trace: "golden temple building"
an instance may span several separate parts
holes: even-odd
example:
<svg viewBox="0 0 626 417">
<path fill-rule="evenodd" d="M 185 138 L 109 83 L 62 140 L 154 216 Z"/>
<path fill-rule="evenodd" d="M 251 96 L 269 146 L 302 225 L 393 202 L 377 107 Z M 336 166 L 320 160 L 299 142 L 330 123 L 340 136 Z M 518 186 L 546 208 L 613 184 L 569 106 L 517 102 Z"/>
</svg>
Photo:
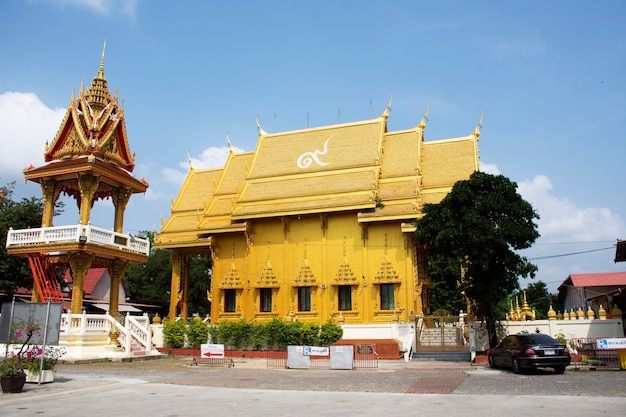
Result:
<svg viewBox="0 0 626 417">
<path fill-rule="evenodd" d="M 430 313 L 429 303 L 433 286 L 427 274 L 425 252 L 415 241 L 416 222 L 425 203 L 438 203 L 450 190 L 455 182 L 466 179 L 479 168 L 478 142 L 481 123 L 468 136 L 432 141 L 423 140 L 429 111 L 414 128 L 391 132 L 387 131 L 390 104 L 379 117 L 369 120 L 267 134 L 258 124 L 258 141 L 255 151 L 238 153 L 232 149 L 225 164 L 221 169 L 196 169 L 190 164 L 189 173 L 155 242 L 155 247 L 170 249 L 173 267 L 169 318 L 188 316 L 189 258 L 196 256 L 211 256 L 213 262 L 211 284 L 207 291 L 211 306 L 211 322 L 242 319 L 260 321 L 273 318 L 322 322 L 332 319 L 341 324 L 370 324 L 409 321 L 417 315 Z"/>
</svg>

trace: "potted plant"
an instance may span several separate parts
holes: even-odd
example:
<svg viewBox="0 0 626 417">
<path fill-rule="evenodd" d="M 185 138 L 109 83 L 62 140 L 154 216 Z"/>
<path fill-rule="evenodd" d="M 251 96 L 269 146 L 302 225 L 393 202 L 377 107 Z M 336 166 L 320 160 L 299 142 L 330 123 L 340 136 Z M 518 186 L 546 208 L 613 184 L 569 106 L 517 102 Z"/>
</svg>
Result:
<svg viewBox="0 0 626 417">
<path fill-rule="evenodd" d="M 3 394 L 4 393 L 14 393 L 21 392 L 26 380 L 26 376 L 24 371 L 22 358 L 18 355 L 9 355 L 0 362 L 0 381 Z"/>
<path fill-rule="evenodd" d="M 22 356 L 23 362 L 23 366 L 26 376 L 26 382 L 31 383 L 45 383 L 54 381 L 54 373 L 55 367 L 58 361 L 66 352 L 65 347 L 51 346 L 47 346 L 44 348 L 37 346 L 31 346 Z"/>
</svg>

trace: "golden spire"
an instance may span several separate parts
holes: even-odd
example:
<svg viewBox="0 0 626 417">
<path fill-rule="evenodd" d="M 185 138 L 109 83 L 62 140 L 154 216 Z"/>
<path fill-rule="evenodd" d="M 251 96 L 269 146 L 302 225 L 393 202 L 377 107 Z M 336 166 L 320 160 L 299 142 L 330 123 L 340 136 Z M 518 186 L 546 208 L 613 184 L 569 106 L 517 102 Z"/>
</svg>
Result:
<svg viewBox="0 0 626 417">
<path fill-rule="evenodd" d="M 106 45 L 106 40 L 104 40 L 104 44 L 103 47 L 101 60 L 97 77 L 100 78 L 104 78 L 104 64 Z"/>
</svg>

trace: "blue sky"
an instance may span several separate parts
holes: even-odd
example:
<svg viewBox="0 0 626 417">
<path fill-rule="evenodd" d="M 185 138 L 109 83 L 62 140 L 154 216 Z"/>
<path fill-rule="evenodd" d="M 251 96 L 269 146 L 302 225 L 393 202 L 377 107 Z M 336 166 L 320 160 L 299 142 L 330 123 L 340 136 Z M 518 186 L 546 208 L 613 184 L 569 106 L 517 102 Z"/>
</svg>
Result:
<svg viewBox="0 0 626 417">
<path fill-rule="evenodd" d="M 624 185 L 626 152 L 626 2 L 618 0 L 595 2 L 573 0 L 537 1 L 268 1 L 14 0 L 0 3 L 0 183 L 17 180 L 16 196 L 40 196 L 39 186 L 24 183 L 22 169 L 29 165 L 42 166 L 45 141 L 53 140 L 73 90 L 89 84 L 98 71 L 103 44 L 106 39 L 105 75 L 113 93 L 117 87 L 124 106 L 131 150 L 137 154 L 134 176 L 150 181 L 148 193 L 134 196 L 126 209 L 125 231 L 157 230 L 170 213 L 170 198 L 175 198 L 188 170 L 188 153 L 197 167 L 221 166 L 227 154 L 227 135 L 238 150 L 252 151 L 257 141 L 256 118 L 267 133 L 369 119 L 382 113 L 392 95 L 389 130 L 404 130 L 419 124 L 427 103 L 430 109 L 426 141 L 471 134 L 483 111 L 484 117 L 479 146 L 483 171 L 503 174 L 519 184 L 519 192 L 539 211 L 541 239 L 526 253 L 539 267 L 538 277 L 553 290 L 571 273 L 626 271 L 626 263 L 613 263 L 615 240 L 626 239 L 626 190 Z M 102 202 L 94 207 L 93 225 L 109 228 L 113 225 L 112 204 Z M 74 223 L 78 213 L 70 200 L 65 215 L 54 224 Z"/>
</svg>

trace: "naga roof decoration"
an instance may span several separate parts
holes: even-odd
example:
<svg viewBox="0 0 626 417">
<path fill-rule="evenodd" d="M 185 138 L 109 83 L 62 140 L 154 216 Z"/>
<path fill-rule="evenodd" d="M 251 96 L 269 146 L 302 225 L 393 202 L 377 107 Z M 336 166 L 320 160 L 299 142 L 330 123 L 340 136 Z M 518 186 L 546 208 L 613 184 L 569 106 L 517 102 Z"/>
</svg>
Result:
<svg viewBox="0 0 626 417">
<path fill-rule="evenodd" d="M 44 158 L 46 162 L 61 160 L 76 159 L 88 156 L 94 156 L 128 171 L 132 172 L 135 165 L 135 155 L 130 153 L 126 130 L 123 104 L 118 106 L 118 92 L 112 98 L 104 74 L 105 43 L 100 64 L 99 71 L 85 92 L 82 83 L 77 99 L 73 92 L 62 123 L 60 128 L 51 144 L 46 143 Z"/>
</svg>

